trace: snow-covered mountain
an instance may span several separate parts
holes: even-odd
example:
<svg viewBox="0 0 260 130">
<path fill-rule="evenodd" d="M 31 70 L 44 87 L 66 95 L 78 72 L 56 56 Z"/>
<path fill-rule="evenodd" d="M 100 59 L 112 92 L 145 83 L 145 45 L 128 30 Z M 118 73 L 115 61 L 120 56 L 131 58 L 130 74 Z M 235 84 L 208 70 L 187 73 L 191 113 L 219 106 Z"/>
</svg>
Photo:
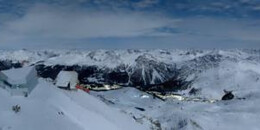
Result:
<svg viewBox="0 0 260 130">
<path fill-rule="evenodd" d="M 136 86 L 140 86 L 144 88 L 149 88 L 150 86 L 159 85 L 165 86 L 165 84 L 175 82 L 173 90 L 177 90 L 185 88 L 190 88 L 190 86 L 181 86 L 177 84 L 189 84 L 192 82 L 196 82 L 198 77 L 205 72 L 212 69 L 220 69 L 220 67 L 223 63 L 228 62 L 235 65 L 239 63 L 246 62 L 250 64 L 259 64 L 260 58 L 259 50 L 102 50 L 88 51 L 66 50 L 33 51 L 23 50 L 18 51 L 0 51 L 0 70 L 7 69 L 11 67 L 18 67 L 25 65 L 36 64 L 37 66 L 38 74 L 42 77 L 55 79 L 60 70 L 76 70 L 79 74 L 80 82 L 86 84 L 98 83 L 127 85 Z"/>
<path fill-rule="evenodd" d="M 17 96 L 11 96 L 8 92 L 1 88 L 0 89 L 0 129 L 3 130 L 70 130 L 102 130 L 106 129 L 111 130 L 140 130 L 149 129 L 145 125 L 141 125 L 125 114 L 115 109 L 108 106 L 96 98 L 82 91 L 67 91 L 59 89 L 55 86 L 49 83 L 42 79 L 39 79 L 39 83 L 35 89 L 28 97 Z M 15 113 L 11 108 L 15 105 L 20 105 L 20 112 Z"/>
<path fill-rule="evenodd" d="M 61 129 L 62 122 L 67 122 L 66 127 L 70 128 L 73 123 L 79 123 L 75 129 L 90 128 L 89 125 L 79 121 L 88 121 L 87 117 L 76 118 L 80 114 L 73 112 L 80 110 L 88 111 L 83 115 L 87 115 L 90 110 L 101 114 L 102 120 L 107 121 L 113 120 L 112 124 L 108 123 L 108 127 L 116 126 L 116 128 L 121 129 L 116 120 L 110 118 L 110 115 L 105 112 L 100 108 L 113 109 L 117 109 L 130 117 L 142 127 L 149 129 L 204 130 L 210 129 L 215 130 L 228 130 L 233 129 L 242 130 L 247 129 L 258 130 L 260 120 L 259 107 L 260 100 L 259 96 L 260 92 L 260 50 L 236 50 L 107 50 L 85 51 L 58 50 L 42 51 L 30 51 L 26 50 L 14 51 L 0 51 L 0 69 L 2 70 L 14 67 L 20 67 L 35 64 L 39 75 L 44 78 L 50 78 L 55 79 L 60 70 L 76 70 L 79 74 L 80 82 L 86 84 L 96 83 L 105 84 L 113 83 L 132 87 L 126 87 L 116 90 L 96 92 L 91 91 L 90 95 L 79 92 L 67 92 L 62 90 L 52 89 L 51 85 L 44 82 L 32 92 L 28 99 L 18 99 L 14 97 L 7 96 L 5 92 L 0 90 L 0 114 L 5 116 L 0 116 L 1 122 L 4 129 L 10 126 L 14 128 L 20 127 L 19 120 L 24 118 L 14 119 L 15 125 L 5 120 L 11 113 L 5 114 L 8 108 L 13 104 L 24 101 L 23 105 L 26 112 L 34 108 L 29 109 L 30 103 L 37 107 L 48 106 L 51 101 L 52 107 L 48 108 L 44 112 L 51 115 L 49 118 L 59 124 L 56 128 L 49 129 Z M 147 94 L 151 91 L 173 91 L 175 95 L 170 95 L 163 101 L 155 97 L 155 95 Z M 231 91 L 234 95 L 234 99 L 229 101 L 222 101 L 221 99 L 225 93 L 223 90 Z M 57 111 L 61 111 L 65 113 L 65 117 L 58 122 L 54 119 Z M 91 96 L 95 96 L 107 104 L 108 106 L 101 103 L 91 104 L 98 101 Z M 32 116 L 34 115 L 26 115 L 26 119 Z M 47 94 L 48 100 L 43 100 Z M 12 114 L 12 119 L 18 115 Z M 37 126 L 28 126 L 33 129 Z M 91 103 L 86 106 L 85 102 Z M 128 123 L 128 118 L 124 120 Z M 32 111 L 35 113 L 39 115 L 36 111 Z M 32 121 L 28 119 L 28 123 Z M 51 93 L 48 91 L 55 91 Z M 42 102 L 45 104 L 38 104 Z"/>
</svg>

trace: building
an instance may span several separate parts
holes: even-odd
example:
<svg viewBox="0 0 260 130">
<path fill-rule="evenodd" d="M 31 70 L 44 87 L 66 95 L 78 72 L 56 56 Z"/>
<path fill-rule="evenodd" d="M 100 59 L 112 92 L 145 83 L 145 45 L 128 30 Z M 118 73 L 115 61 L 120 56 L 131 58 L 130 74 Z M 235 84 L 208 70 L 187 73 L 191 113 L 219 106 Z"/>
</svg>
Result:
<svg viewBox="0 0 260 130">
<path fill-rule="evenodd" d="M 38 83 L 38 79 L 37 72 L 34 66 L 27 66 L 29 67 L 25 67 L 16 69 L 11 69 L 3 71 L 0 72 L 0 86 L 9 91 L 11 95 L 20 96 L 27 96 L 35 87 Z"/>
<path fill-rule="evenodd" d="M 79 83 L 78 78 L 78 73 L 74 71 L 60 71 L 60 72 L 57 77 L 56 80 L 56 86 L 60 88 L 67 89 L 76 89 L 76 85 Z"/>
</svg>

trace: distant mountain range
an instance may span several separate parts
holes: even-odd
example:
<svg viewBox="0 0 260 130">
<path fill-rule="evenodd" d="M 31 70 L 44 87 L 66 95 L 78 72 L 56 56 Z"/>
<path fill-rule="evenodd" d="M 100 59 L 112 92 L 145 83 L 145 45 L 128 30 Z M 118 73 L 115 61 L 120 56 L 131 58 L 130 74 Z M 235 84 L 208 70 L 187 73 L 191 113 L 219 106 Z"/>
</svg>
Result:
<svg viewBox="0 0 260 130">
<path fill-rule="evenodd" d="M 240 62 L 244 62 L 252 64 L 260 64 L 260 50 L 107 50 L 85 51 L 54 50 L 48 51 L 36 51 L 21 50 L 17 51 L 0 51 L 0 70 L 9 69 L 13 67 L 19 67 L 35 64 L 39 75 L 44 78 L 50 78 L 54 80 L 59 72 L 62 70 L 73 70 L 78 72 L 80 82 L 84 84 L 113 84 L 137 87 L 147 90 L 164 91 L 172 91 L 185 90 L 192 87 L 192 84 L 198 80 L 202 74 L 210 70 L 215 69 L 221 70 L 223 68 L 222 64 L 227 62 L 232 64 L 236 64 Z"/>
</svg>

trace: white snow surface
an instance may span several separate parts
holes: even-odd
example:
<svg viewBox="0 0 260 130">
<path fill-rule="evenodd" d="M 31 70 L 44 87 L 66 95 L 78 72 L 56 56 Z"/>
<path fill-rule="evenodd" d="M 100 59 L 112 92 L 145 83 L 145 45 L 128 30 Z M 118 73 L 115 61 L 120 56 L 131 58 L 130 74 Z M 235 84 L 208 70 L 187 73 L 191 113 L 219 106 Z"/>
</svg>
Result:
<svg viewBox="0 0 260 130">
<path fill-rule="evenodd" d="M 60 71 L 60 72 L 57 76 L 56 80 L 56 84 L 54 85 L 61 87 L 67 87 L 70 82 L 70 88 L 75 88 L 75 87 L 78 82 L 78 73 L 74 71 Z"/>
<path fill-rule="evenodd" d="M 171 129 L 176 130 L 259 130 L 260 124 L 260 51 L 250 50 L 237 50 L 206 50 L 202 51 L 180 50 L 122 50 L 70 51 L 31 51 L 25 50 L 8 52 L 4 51 L 0 51 L 0 60 L 12 60 L 17 61 L 26 60 L 30 63 L 35 63 L 42 60 L 48 65 L 55 65 L 59 64 L 66 65 L 95 65 L 101 67 L 113 68 L 123 64 L 133 66 L 137 63 L 135 61 L 139 56 L 144 55 L 148 58 L 159 62 L 170 63 L 180 63 L 180 65 L 189 65 L 189 61 L 209 54 L 214 55 L 222 55 L 224 60 L 219 62 L 217 67 L 208 68 L 199 73 L 190 75 L 190 77 L 197 77 L 191 87 L 200 90 L 198 94 L 194 95 L 188 95 L 189 90 L 179 92 L 183 96 L 192 98 L 196 98 L 212 100 L 218 100 L 214 103 L 199 101 L 179 101 L 175 99 L 169 99 L 164 102 L 146 93 L 140 91 L 134 88 L 127 87 L 122 89 L 103 92 L 90 92 L 90 94 L 97 97 L 103 101 L 103 102 L 81 91 L 73 92 L 63 91 L 56 88 L 48 83 L 42 81 L 39 85 L 28 98 L 16 97 L 9 96 L 8 93 L 0 89 L 0 129 L 24 129 L 28 130 L 38 129 L 38 126 L 43 129 L 100 129 L 104 128 L 117 129 L 148 129 L 151 127 L 155 127 L 154 122 L 159 121 L 162 129 L 167 130 Z M 226 101 L 221 101 L 224 89 L 232 91 L 235 96 L 234 100 Z M 20 104 L 22 108 L 20 113 L 16 114 L 11 110 L 12 105 Z M 160 77 L 158 72 L 153 71 L 153 79 Z M 145 111 L 138 111 L 135 107 L 145 108 Z M 143 125 L 135 123 L 131 117 L 135 117 L 137 121 Z M 64 116 L 58 115 L 59 110 L 64 112 Z M 122 119 L 112 115 L 119 114 Z M 123 111 L 127 116 L 118 111 Z M 45 125 L 41 123 L 46 121 Z M 200 67 L 199 65 L 194 67 Z M 133 128 L 129 126 L 137 127 Z"/>
<path fill-rule="evenodd" d="M 101 98 L 110 105 L 120 110 L 123 110 L 130 115 L 134 116 L 141 122 L 145 125 L 149 125 L 154 127 L 150 121 L 152 118 L 153 122 L 158 121 L 160 122 L 160 125 L 163 130 L 224 130 L 259 130 L 260 126 L 259 121 L 260 123 L 260 90 L 258 89 L 252 91 L 248 90 L 247 92 L 250 93 L 250 98 L 248 97 L 244 100 L 239 100 L 237 99 L 229 101 L 219 101 L 215 103 L 201 102 L 185 101 L 181 101 L 170 99 L 163 101 L 153 97 L 153 96 L 133 88 L 128 87 L 123 89 L 104 92 L 91 92 L 91 94 Z M 134 108 L 139 107 L 145 109 L 145 111 L 140 111 Z"/>
<path fill-rule="evenodd" d="M 105 130 L 143 130 L 148 129 L 137 123 L 130 117 L 115 109 L 108 106 L 96 98 L 84 92 L 80 91 L 68 91 L 59 89 L 54 86 L 50 83 L 48 83 L 42 79 L 39 79 L 39 84 L 32 92 L 27 98 L 23 97 L 12 97 L 8 92 L 1 88 L 0 89 L 0 129 L 3 130 Z M 15 114 L 12 110 L 12 106 L 17 105 L 17 104 L 21 106 L 21 111 Z"/>
<path fill-rule="evenodd" d="M 12 69 L 2 71 L 3 73 L 4 74 L 9 78 L 7 79 L 9 83 L 18 84 L 23 84 L 27 82 L 26 79 L 26 78 L 29 74 L 29 72 L 30 74 L 33 68 L 34 70 L 34 66 L 29 66 L 25 67 L 16 69 L 12 68 Z"/>
</svg>

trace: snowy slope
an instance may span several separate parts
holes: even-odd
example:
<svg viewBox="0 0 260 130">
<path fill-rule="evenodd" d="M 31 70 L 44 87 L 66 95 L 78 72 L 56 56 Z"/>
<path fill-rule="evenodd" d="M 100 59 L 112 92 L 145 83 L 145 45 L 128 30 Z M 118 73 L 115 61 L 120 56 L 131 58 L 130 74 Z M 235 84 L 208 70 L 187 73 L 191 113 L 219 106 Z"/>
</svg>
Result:
<svg viewBox="0 0 260 130">
<path fill-rule="evenodd" d="M 152 96 L 138 90 L 134 88 L 123 88 L 123 89 L 104 92 L 92 92 L 91 94 L 95 95 L 111 106 L 123 110 L 130 115 L 134 116 L 136 120 L 144 124 L 149 124 L 155 129 L 160 128 L 164 130 L 170 130 L 168 129 L 179 130 L 245 130 L 258 130 L 260 127 L 259 120 L 260 122 L 260 89 L 250 90 L 246 92 L 251 92 L 250 97 L 246 97 L 245 101 L 237 99 L 229 101 L 219 101 L 215 103 L 204 102 L 200 101 L 195 102 L 193 101 L 179 101 L 175 99 L 169 99 L 164 102 Z M 145 109 L 145 111 L 141 111 L 134 108 L 139 107 Z"/>
<path fill-rule="evenodd" d="M 228 62 L 235 64 L 239 62 L 245 62 L 249 64 L 260 64 L 260 50 L 241 50 L 237 49 L 231 50 L 161 50 L 157 50 L 100 50 L 88 51 L 66 50 L 31 51 L 27 50 L 13 51 L 0 51 L 0 69 L 7 69 L 16 65 L 15 63 L 26 65 L 37 63 L 38 74 L 42 77 L 55 79 L 59 71 L 64 70 L 73 70 L 79 73 L 80 82 L 85 84 L 98 83 L 111 83 L 135 86 L 143 86 L 145 87 L 156 84 L 162 84 L 176 77 L 181 77 L 182 82 L 195 80 L 198 77 L 205 72 L 212 69 L 218 69 L 223 63 Z"/>
<path fill-rule="evenodd" d="M 230 62 L 234 63 L 241 62 L 247 62 L 250 64 L 256 64 L 260 63 L 260 50 L 238 50 L 240 49 L 232 50 L 161 50 L 157 50 L 100 50 L 88 51 L 66 50 L 52 50 L 44 51 L 46 50 L 36 51 L 23 50 L 17 51 L 0 51 L 0 70 L 3 69 L 9 68 L 16 65 L 11 64 L 10 61 L 14 63 L 18 62 L 26 65 L 37 63 L 38 73 L 43 77 L 47 77 L 55 79 L 58 72 L 57 71 L 64 69 L 74 70 L 80 73 L 80 82 L 85 83 L 89 83 L 93 81 L 100 83 L 113 83 L 136 86 L 144 86 L 163 83 L 177 75 L 183 77 L 184 80 L 189 76 L 192 80 L 191 75 L 197 76 L 204 72 L 211 69 L 218 68 L 222 62 Z"/>
<path fill-rule="evenodd" d="M 85 65 L 89 66 L 94 65 L 102 67 L 106 67 L 111 68 L 117 67 L 122 64 L 129 65 L 127 66 L 132 66 L 136 64 L 135 62 L 140 56 L 145 57 L 150 60 L 154 60 L 160 62 L 168 64 L 177 63 L 181 63 L 203 57 L 204 56 L 221 56 L 225 59 L 235 59 L 239 60 L 246 59 L 251 57 L 260 55 L 260 50 L 241 50 L 237 49 L 233 50 L 162 50 L 158 49 L 154 50 L 134 50 L 128 49 L 130 50 L 94 50 L 92 51 L 88 50 L 84 51 L 74 50 L 38 50 L 34 51 L 28 50 L 8 51 L 0 50 L 0 60 L 24 61 L 28 61 L 30 63 L 35 63 L 39 61 L 45 61 L 45 65 L 54 65 L 58 64 L 63 65 Z"/>
<path fill-rule="evenodd" d="M 80 129 L 102 129 L 102 125 L 93 125 L 93 123 L 102 122 L 107 128 L 116 129 L 139 129 L 140 126 L 133 121 L 135 121 L 142 125 L 140 129 L 156 128 L 179 130 L 230 130 L 234 129 L 239 130 L 258 130 L 260 119 L 260 51 L 258 50 L 240 50 L 235 50 L 107 50 L 85 51 L 54 50 L 46 51 L 31 51 L 25 50 L 8 52 L 4 51 L 0 52 L 0 61 L 10 60 L 15 63 L 24 60 L 28 61 L 26 65 L 36 63 L 40 69 L 41 76 L 54 77 L 61 69 L 75 69 L 79 74 L 80 80 L 84 83 L 89 83 L 90 79 L 95 82 L 104 83 L 102 82 L 124 83 L 129 86 L 131 82 L 134 87 L 140 85 L 160 83 L 165 81 L 175 75 L 184 77 L 184 80 L 192 80 L 191 86 L 186 90 L 179 91 L 175 92 L 188 99 L 199 99 L 196 101 L 186 100 L 168 99 L 164 102 L 146 93 L 133 88 L 126 87 L 122 89 L 104 92 L 90 92 L 90 94 L 99 98 L 102 102 L 83 92 L 69 92 L 60 90 L 47 83 L 42 82 L 33 92 L 28 98 L 11 97 L 4 91 L 0 90 L 0 128 L 8 129 L 10 125 L 14 129 L 22 128 L 27 129 L 35 129 L 42 121 L 48 124 L 41 127 L 52 126 L 48 129 L 63 129 L 67 128 Z M 235 98 L 230 101 L 220 101 L 224 94 L 223 90 L 233 91 Z M 15 105 L 21 103 L 22 109 L 21 113 L 15 114 L 10 110 L 12 105 Z M 7 68 L 12 65 L 8 62 L 0 62 L 0 68 Z M 199 91 L 193 95 L 189 93 L 193 87 Z M 61 111 L 64 112 L 64 117 L 56 113 Z M 138 127 L 138 128 L 124 127 L 126 125 Z M 142 111 L 136 108 L 142 108 L 146 111 Z M 43 110 L 38 114 L 37 109 Z M 129 115 L 122 115 L 119 111 Z M 216 102 L 206 102 L 207 101 L 213 100 Z M 28 125 L 32 122 L 36 125 Z M 14 122 L 7 120 L 11 118 Z M 35 122 L 32 118 L 38 119 Z M 42 117 L 42 119 L 36 118 L 37 117 Z M 28 111 L 33 111 L 32 114 Z M 104 101 L 108 106 L 103 103 Z"/>
<path fill-rule="evenodd" d="M 137 123 L 130 117 L 114 109 L 109 107 L 97 99 L 83 92 L 79 91 L 68 92 L 57 88 L 49 83 L 45 82 L 44 80 L 40 79 L 40 83 L 31 93 L 28 98 L 22 97 L 12 97 L 4 90 L 0 87 L 0 129 L 3 130 L 11 129 L 12 130 L 62 130 L 101 130 L 106 129 L 115 130 L 130 129 L 128 130 L 138 129 L 142 130 L 146 128 Z M 12 106 L 18 104 L 21 106 L 21 110 L 19 113 L 15 113 L 11 110 Z"/>
</svg>

